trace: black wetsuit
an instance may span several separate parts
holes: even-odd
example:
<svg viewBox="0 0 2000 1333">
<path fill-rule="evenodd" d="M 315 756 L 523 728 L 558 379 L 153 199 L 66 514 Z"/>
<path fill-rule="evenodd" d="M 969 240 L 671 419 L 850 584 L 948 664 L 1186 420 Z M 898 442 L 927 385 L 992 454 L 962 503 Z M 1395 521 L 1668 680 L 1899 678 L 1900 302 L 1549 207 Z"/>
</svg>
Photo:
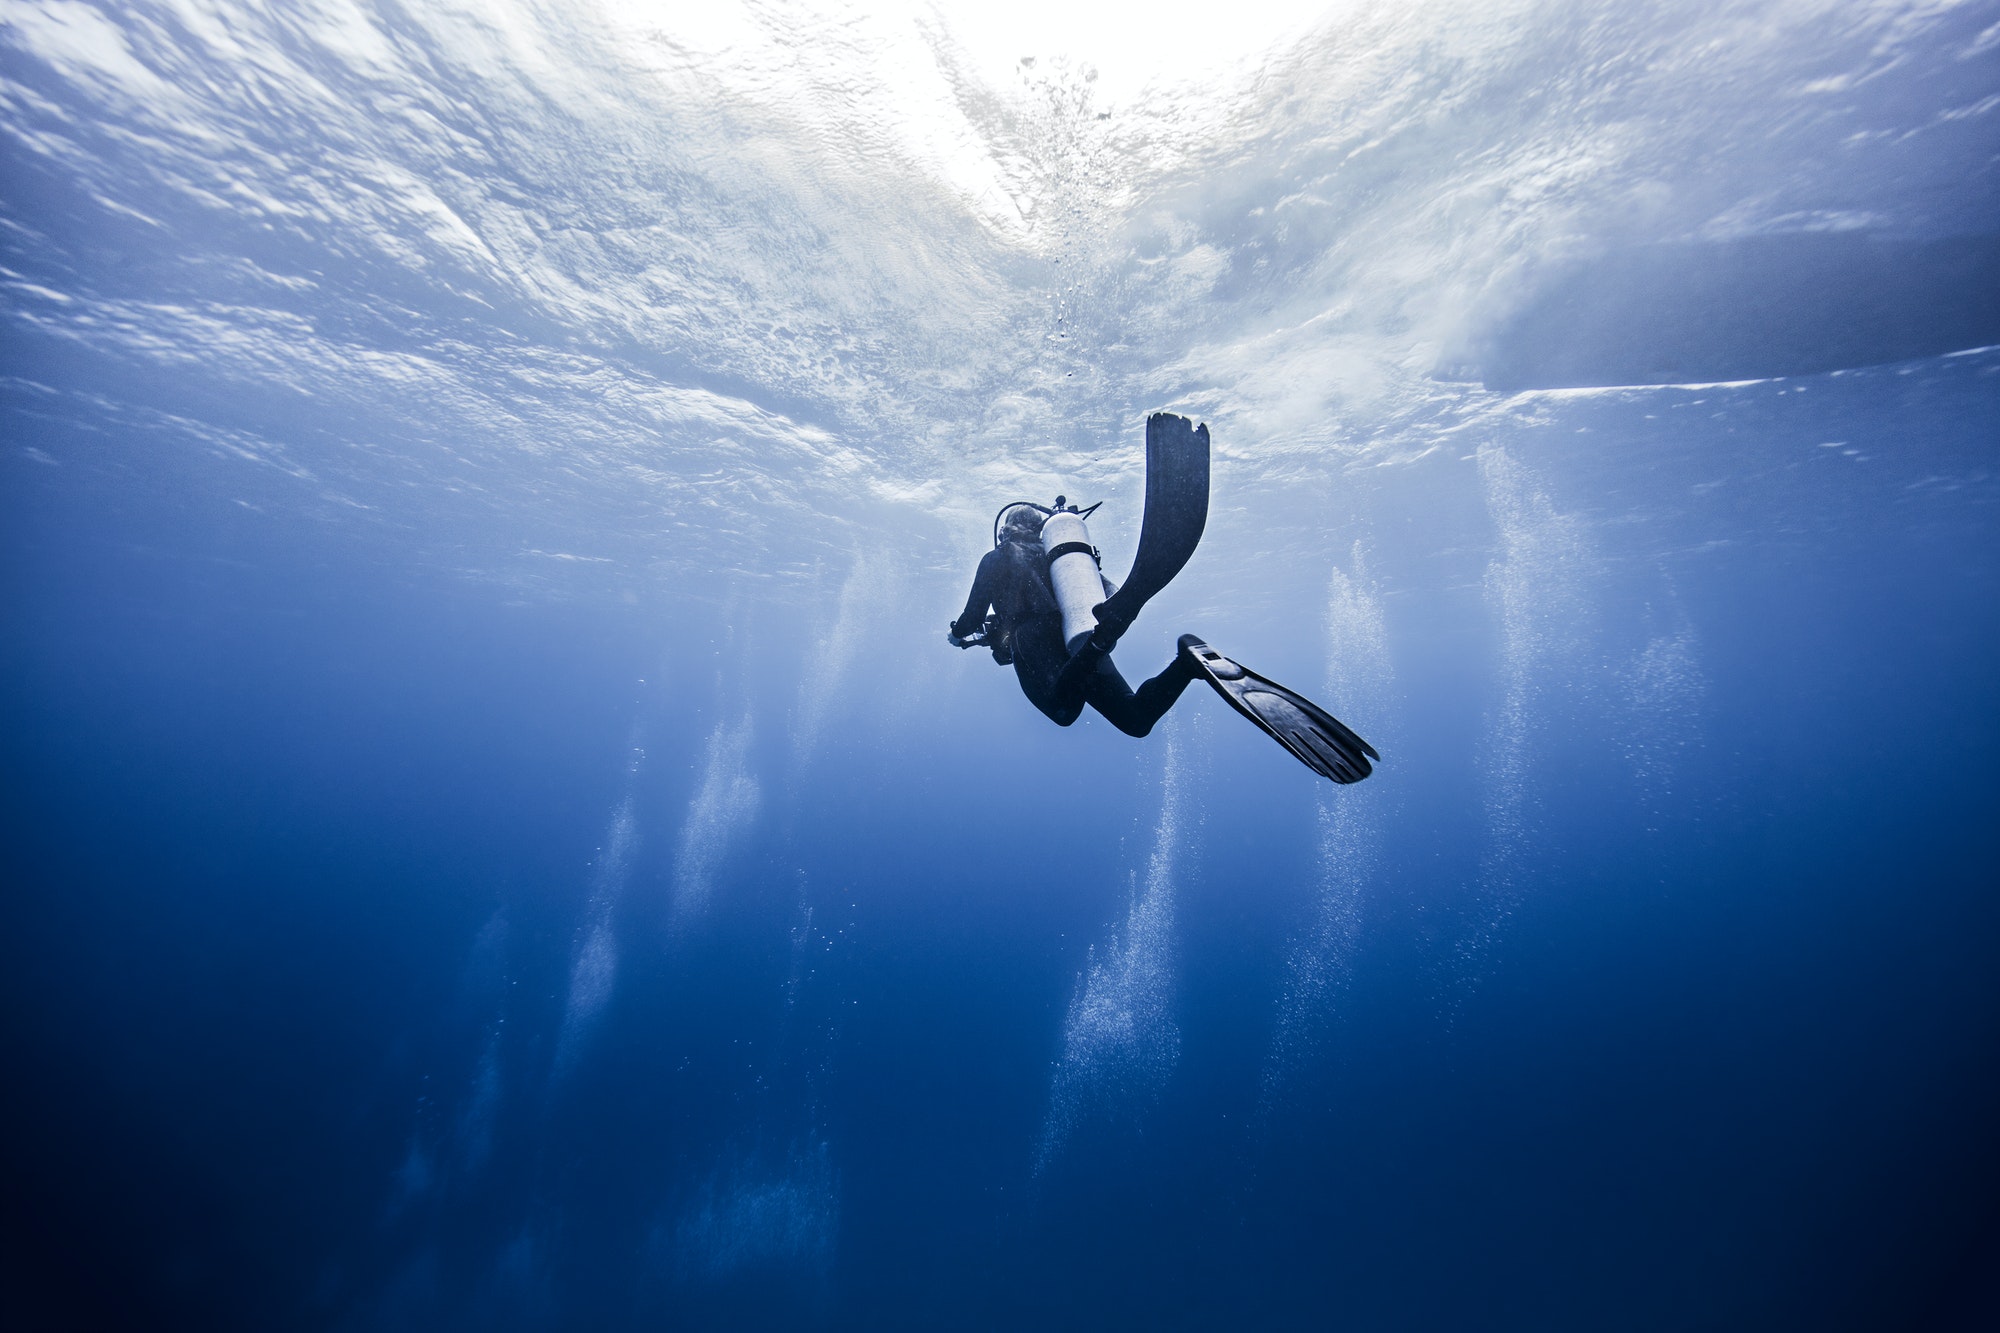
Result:
<svg viewBox="0 0 2000 1333">
<path fill-rule="evenodd" d="M 1122 732 L 1142 738 L 1172 706 L 1195 675 L 1195 667 L 1182 655 L 1134 692 L 1107 655 L 1086 649 L 1074 665 L 1063 641 L 1060 611 L 1047 572 L 1045 555 L 1039 545 L 1008 540 L 982 558 L 963 613 L 951 628 L 961 638 L 977 632 L 991 606 L 1011 647 L 1013 664 L 1025 696 L 1058 726 L 1071 726 L 1087 702 Z"/>
</svg>

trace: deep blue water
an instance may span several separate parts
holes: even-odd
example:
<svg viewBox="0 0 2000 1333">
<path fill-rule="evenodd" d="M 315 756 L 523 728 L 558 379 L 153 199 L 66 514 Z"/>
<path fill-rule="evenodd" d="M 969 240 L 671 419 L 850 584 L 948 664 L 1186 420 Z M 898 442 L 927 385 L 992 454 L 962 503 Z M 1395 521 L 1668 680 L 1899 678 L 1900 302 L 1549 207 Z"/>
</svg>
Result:
<svg viewBox="0 0 2000 1333">
<path fill-rule="evenodd" d="M 5 128 L 1 986 L 7 1080 L 0 1322 L 19 1328 L 1980 1329 L 2000 1323 L 2000 900 L 1999 351 L 1990 346 L 2000 7 L 1666 6 L 1639 18 L 1577 5 L 1341 11 L 1212 100 L 1098 110 L 1080 66 L 1047 63 L 991 88 L 940 17 L 763 15 L 726 51 L 615 12 L 14 5 L 0 11 Z M 1002 500 L 1107 498 L 1092 531 L 1116 574 L 1136 542 L 1142 414 L 1161 407 L 1211 423 L 1215 509 L 1202 551 L 1118 650 L 1128 677 L 1152 673 L 1187 629 L 1328 704 L 1385 756 L 1364 785 L 1323 784 L 1197 686 L 1148 740 L 1048 724 L 991 661 L 942 641 Z M 1759 276 L 1666 297 L 1710 253 Z M 875 99 L 902 69 L 925 116 Z"/>
</svg>

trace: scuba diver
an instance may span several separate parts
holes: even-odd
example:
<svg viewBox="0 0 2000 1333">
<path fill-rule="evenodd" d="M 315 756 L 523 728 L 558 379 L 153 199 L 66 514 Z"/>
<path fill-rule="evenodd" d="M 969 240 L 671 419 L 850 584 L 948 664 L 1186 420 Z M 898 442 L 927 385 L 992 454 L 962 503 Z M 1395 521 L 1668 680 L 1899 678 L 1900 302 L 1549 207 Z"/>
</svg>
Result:
<svg viewBox="0 0 2000 1333">
<path fill-rule="evenodd" d="M 1195 678 L 1205 678 L 1228 703 L 1315 772 L 1343 785 L 1369 777 L 1377 751 L 1312 701 L 1233 662 L 1192 634 L 1181 636 L 1174 661 L 1134 690 L 1111 660 L 1111 652 L 1148 600 L 1166 586 L 1193 555 L 1205 527 L 1209 498 L 1210 442 L 1207 428 L 1175 415 L 1157 412 L 1147 419 L 1146 497 L 1138 553 L 1122 587 L 1104 578 L 1084 521 L 1099 507 L 1078 508 L 1059 495 L 1052 507 L 1015 500 L 994 517 L 994 548 L 982 558 L 964 610 L 948 629 L 948 641 L 961 649 L 985 645 L 999 665 L 1012 664 L 1027 699 L 1059 726 L 1073 725 L 1087 703 L 1128 736 L 1145 737 Z"/>
</svg>

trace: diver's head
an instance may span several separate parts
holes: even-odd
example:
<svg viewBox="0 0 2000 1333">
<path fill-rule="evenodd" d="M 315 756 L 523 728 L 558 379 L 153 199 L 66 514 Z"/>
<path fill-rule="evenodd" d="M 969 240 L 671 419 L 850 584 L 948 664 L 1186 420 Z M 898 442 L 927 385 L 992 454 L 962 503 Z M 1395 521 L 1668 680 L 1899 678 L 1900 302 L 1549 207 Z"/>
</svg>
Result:
<svg viewBox="0 0 2000 1333">
<path fill-rule="evenodd" d="M 1025 544 L 1039 544 L 1042 527 L 1045 521 L 1044 516 L 1035 509 L 1025 504 L 1008 510 L 1002 525 L 1001 536 L 1003 542 L 1017 542 Z"/>
</svg>

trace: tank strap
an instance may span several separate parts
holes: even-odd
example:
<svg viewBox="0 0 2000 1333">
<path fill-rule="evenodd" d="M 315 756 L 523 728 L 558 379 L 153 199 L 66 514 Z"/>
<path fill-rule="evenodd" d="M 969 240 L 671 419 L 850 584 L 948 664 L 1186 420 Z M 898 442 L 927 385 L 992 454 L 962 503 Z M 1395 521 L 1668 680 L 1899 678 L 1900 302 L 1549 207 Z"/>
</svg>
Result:
<svg viewBox="0 0 2000 1333">
<path fill-rule="evenodd" d="M 1090 555 L 1094 562 L 1101 564 L 1101 560 L 1095 547 L 1086 542 L 1072 541 L 1059 544 L 1047 552 L 1047 560 L 1051 565 L 1058 559 L 1066 555 L 1080 553 Z"/>
</svg>

